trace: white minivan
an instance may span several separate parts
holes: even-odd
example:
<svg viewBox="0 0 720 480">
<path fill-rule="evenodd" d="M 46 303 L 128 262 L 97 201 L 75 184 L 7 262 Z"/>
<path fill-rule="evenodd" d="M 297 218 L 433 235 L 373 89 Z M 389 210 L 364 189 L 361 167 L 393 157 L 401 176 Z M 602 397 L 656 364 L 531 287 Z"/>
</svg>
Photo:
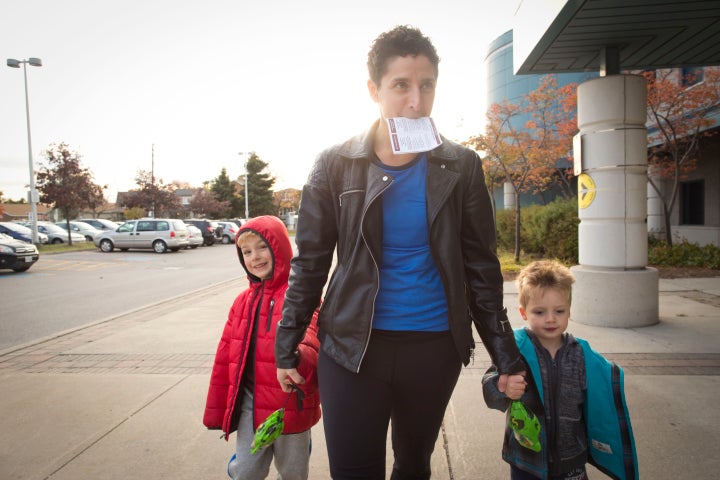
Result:
<svg viewBox="0 0 720 480">
<path fill-rule="evenodd" d="M 103 252 L 111 252 L 116 248 L 125 251 L 132 249 L 151 249 L 158 253 L 164 253 L 168 250 L 175 252 L 186 247 L 189 243 L 187 229 L 184 221 L 176 219 L 156 218 L 144 218 L 136 220 L 130 220 L 119 226 L 116 230 L 103 232 L 94 238 L 95 245 Z"/>
</svg>

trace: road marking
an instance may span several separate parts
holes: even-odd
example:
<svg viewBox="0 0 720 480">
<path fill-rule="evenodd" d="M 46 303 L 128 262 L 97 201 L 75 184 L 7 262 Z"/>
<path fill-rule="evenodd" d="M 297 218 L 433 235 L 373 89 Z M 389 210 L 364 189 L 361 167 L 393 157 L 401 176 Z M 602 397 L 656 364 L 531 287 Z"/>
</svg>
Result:
<svg viewBox="0 0 720 480">
<path fill-rule="evenodd" d="M 32 268 L 36 271 L 50 272 L 55 271 L 88 271 L 95 270 L 112 266 L 118 266 L 127 265 L 129 262 L 121 261 L 116 261 L 100 262 L 76 260 L 71 261 L 67 260 L 51 259 L 46 257 L 42 257 Z"/>
</svg>

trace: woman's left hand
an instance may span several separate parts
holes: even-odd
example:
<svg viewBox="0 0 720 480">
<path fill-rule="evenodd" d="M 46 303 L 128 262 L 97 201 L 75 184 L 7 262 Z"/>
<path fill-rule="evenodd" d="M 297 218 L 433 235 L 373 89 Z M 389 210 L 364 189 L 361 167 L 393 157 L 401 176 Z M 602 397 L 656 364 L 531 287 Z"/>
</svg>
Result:
<svg viewBox="0 0 720 480">
<path fill-rule="evenodd" d="M 292 391 L 291 384 L 300 385 L 305 384 L 305 379 L 299 373 L 296 368 L 288 369 L 277 368 L 277 378 L 279 383 L 281 387 L 284 392 L 289 393 Z"/>
<path fill-rule="evenodd" d="M 523 371 L 516 374 L 508 375 L 504 394 L 509 398 L 513 400 L 518 400 L 521 398 L 525 391 L 527 384 L 525 377 L 525 372 Z"/>
</svg>

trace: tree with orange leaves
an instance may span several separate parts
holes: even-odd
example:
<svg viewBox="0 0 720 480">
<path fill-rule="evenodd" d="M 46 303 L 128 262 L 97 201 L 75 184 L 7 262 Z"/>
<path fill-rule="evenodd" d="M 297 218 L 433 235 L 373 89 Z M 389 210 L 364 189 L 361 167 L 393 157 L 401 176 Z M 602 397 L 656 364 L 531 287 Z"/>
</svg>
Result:
<svg viewBox="0 0 720 480">
<path fill-rule="evenodd" d="M 672 235 L 670 223 L 670 216 L 678 196 L 680 181 L 696 168 L 701 138 L 715 133 L 710 129 L 715 125 L 711 114 L 720 107 L 720 68 L 707 68 L 702 71 L 702 78 L 696 73 L 681 75 L 679 70 L 668 69 L 644 72 L 647 81 L 647 106 L 649 126 L 648 133 L 648 163 L 651 174 L 647 177 L 651 186 L 662 201 L 666 243 L 672 246 Z M 672 186 L 669 195 L 663 195 L 658 180 L 668 180 Z"/>
<path fill-rule="evenodd" d="M 491 105 L 488 112 L 485 133 L 470 138 L 465 144 L 485 153 L 483 167 L 486 174 L 493 182 L 499 177 L 510 182 L 514 190 L 515 202 L 515 262 L 520 260 L 520 210 L 520 193 L 538 194 L 560 184 L 568 195 L 572 194 L 570 183 L 572 176 L 572 138 L 576 131 L 576 83 L 559 87 L 555 75 L 543 76 L 537 89 L 523 96 L 515 103 L 506 101 Z"/>
</svg>

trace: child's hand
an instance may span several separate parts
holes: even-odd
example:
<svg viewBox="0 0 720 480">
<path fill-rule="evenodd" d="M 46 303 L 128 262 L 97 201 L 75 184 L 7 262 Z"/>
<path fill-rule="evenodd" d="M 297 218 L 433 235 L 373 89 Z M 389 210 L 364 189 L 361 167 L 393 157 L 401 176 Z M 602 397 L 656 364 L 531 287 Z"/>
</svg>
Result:
<svg viewBox="0 0 720 480">
<path fill-rule="evenodd" d="M 505 395 L 509 398 L 513 400 L 519 400 L 522 396 L 525 391 L 527 384 L 525 377 L 525 371 L 521 371 L 516 374 L 510 375 L 507 376 L 507 382 L 505 388 Z"/>
<path fill-rule="evenodd" d="M 283 392 L 290 393 L 292 390 L 291 384 L 300 385 L 305 384 L 305 379 L 299 373 L 296 368 L 288 369 L 277 368 L 277 378 Z"/>
</svg>

